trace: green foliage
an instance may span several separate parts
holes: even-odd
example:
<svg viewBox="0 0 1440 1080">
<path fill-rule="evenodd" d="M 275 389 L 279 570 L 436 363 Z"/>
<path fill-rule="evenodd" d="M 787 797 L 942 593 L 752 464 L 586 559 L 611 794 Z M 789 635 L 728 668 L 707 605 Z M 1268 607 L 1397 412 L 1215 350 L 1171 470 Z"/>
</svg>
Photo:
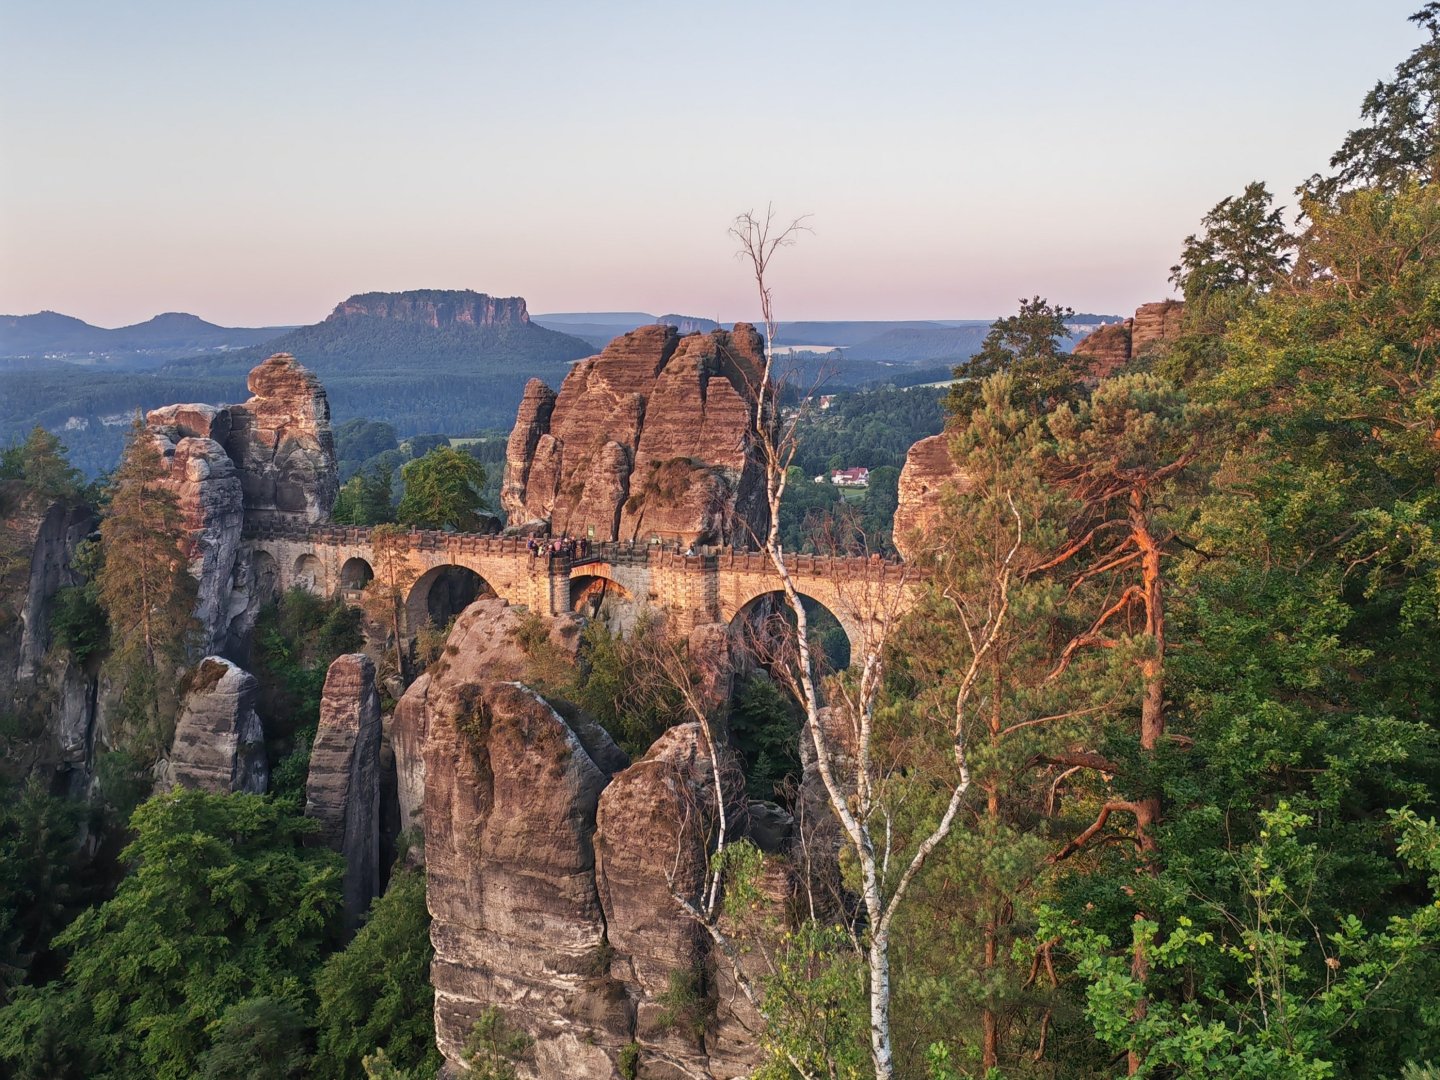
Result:
<svg viewBox="0 0 1440 1080">
<path fill-rule="evenodd" d="M 483 508 L 482 493 L 486 479 L 485 469 L 477 459 L 447 444 L 432 449 L 422 457 L 406 464 L 402 469 L 405 488 L 397 513 L 398 521 L 418 528 L 478 531 L 482 525 L 478 512 Z"/>
<path fill-rule="evenodd" d="M 956 381 L 952 384 L 944 403 L 948 414 L 963 418 L 981 405 L 981 385 L 988 376 L 1002 372 L 1010 373 L 1015 380 L 1011 393 L 1013 399 L 1031 409 L 1041 411 L 1074 395 L 1076 379 L 1069 357 L 1061 345 L 1070 336 L 1065 322 L 1075 314 L 1071 308 L 1053 305 L 1036 295 L 1030 300 L 1021 299 L 1018 314 L 995 320 L 978 353 L 954 369 Z"/>
<path fill-rule="evenodd" d="M 768 800 L 780 797 L 798 777 L 800 766 L 798 748 L 802 716 L 793 698 L 780 690 L 771 679 L 753 675 L 736 688 L 730 711 L 729 724 L 732 741 L 743 759 L 747 791 L 751 797 Z"/>
<path fill-rule="evenodd" d="M 337 656 L 359 650 L 363 644 L 360 609 L 348 606 L 342 598 L 324 599 L 302 588 L 295 588 L 261 610 L 253 634 L 251 667 L 259 683 L 258 708 L 264 723 L 276 772 L 272 777 L 272 790 L 284 794 L 303 794 L 309 746 L 319 719 L 319 706 L 328 667 Z"/>
<path fill-rule="evenodd" d="M 308 1058 L 306 1046 L 308 1027 L 305 1016 L 290 1002 L 265 995 L 230 1005 L 210 1028 L 211 1045 L 198 1059 L 197 1080 L 288 1080 L 305 1075 Z"/>
<path fill-rule="evenodd" d="M 1047 913 L 1041 934 L 1057 936 L 1077 954 L 1079 975 L 1087 982 L 1087 1012 L 1098 1038 L 1115 1050 L 1138 1050 L 1143 1061 L 1137 1076 L 1178 1075 L 1246 1080 L 1277 1077 L 1311 1080 L 1346 1075 L 1337 1038 L 1368 1008 L 1408 1011 L 1429 1003 L 1424 986 L 1406 985 L 1402 976 L 1440 942 L 1440 897 L 1388 920 L 1383 929 L 1371 931 L 1352 913 L 1316 924 L 1309 896 L 1323 852 L 1302 837 L 1312 820 L 1282 802 L 1262 815 L 1257 839 L 1238 848 L 1232 855 L 1245 907 L 1227 912 L 1215 931 L 1199 929 L 1187 916 L 1179 916 L 1162 940 L 1155 921 L 1139 919 L 1132 928 L 1154 972 L 1146 984 L 1131 970 L 1129 958 L 1112 955 L 1110 939 Z M 1430 874 L 1432 891 L 1440 884 L 1440 829 L 1407 812 L 1391 814 L 1399 830 L 1400 854 Z M 1169 981 L 1184 988 L 1183 998 L 1156 1000 L 1156 988 Z M 1151 998 L 1142 1016 L 1135 1010 L 1142 997 Z"/>
<path fill-rule="evenodd" d="M 7 451 L 7 471 L 23 482 L 32 496 L 43 501 L 75 498 L 80 494 L 82 482 L 79 472 L 70 465 L 65 448 L 58 437 L 38 425 L 32 429 L 25 442 L 12 452 Z"/>
<path fill-rule="evenodd" d="M 669 645 L 664 621 L 649 613 L 642 613 L 628 635 L 613 635 L 602 621 L 590 622 L 582 634 L 579 666 L 571 665 L 566 656 L 556 655 L 545 623 L 521 643 L 532 661 L 552 672 L 540 681 L 592 714 L 631 757 L 641 756 L 665 729 L 686 717 L 682 695 L 664 669 L 664 656 Z"/>
<path fill-rule="evenodd" d="M 1440 110 L 1440 5 L 1432 0 L 1409 18 L 1428 33 L 1428 39 L 1397 67 L 1392 81 L 1378 82 L 1365 98 L 1360 111 L 1366 126 L 1350 131 L 1328 164 L 1337 171 L 1329 177 L 1313 176 L 1304 189 L 1318 200 L 1332 201 L 1346 190 L 1364 185 L 1388 191 L 1415 179 L 1424 184 L 1434 180 L 1437 143 L 1436 117 Z"/>
<path fill-rule="evenodd" d="M 479 1080 L 517 1080 L 519 1074 L 514 1065 L 531 1060 L 535 1040 L 522 1029 L 512 1026 L 502 1011 L 492 1006 L 482 1011 L 474 1025 L 462 1052 L 462 1059 L 468 1067 L 470 1075 Z"/>
<path fill-rule="evenodd" d="M 183 519 L 174 493 L 156 485 L 166 474 L 157 444 L 137 415 L 131 430 L 124 457 L 111 483 L 109 507 L 100 528 L 104 559 L 97 581 L 99 598 L 108 619 L 114 661 L 124 687 L 115 732 L 141 753 L 157 758 L 167 747 L 177 704 L 174 668 L 190 658 L 198 629 L 193 616 L 197 593 L 196 580 L 189 574 Z"/>
<path fill-rule="evenodd" d="M 839 457 L 839 467 L 866 466 L 873 470 L 886 466 L 896 468 L 903 466 L 909 448 L 917 440 L 940 432 L 945 422 L 941 404 L 945 390 L 921 386 L 908 389 L 885 388 L 859 392 L 839 392 L 828 396 L 830 405 L 822 410 L 814 400 L 796 428 L 799 441 L 794 464 L 808 480 L 829 471 L 831 459 Z"/>
<path fill-rule="evenodd" d="M 429 937 L 430 920 L 425 901 L 424 873 L 406 869 L 394 874 L 384 895 L 374 901 L 367 921 L 344 951 L 331 956 L 314 980 L 320 1007 L 316 1013 L 317 1049 L 312 1075 L 319 1080 L 346 1080 L 359 1074 L 363 1058 L 378 1046 L 393 1067 L 432 1077 L 441 1063 L 434 1045 L 433 990 L 428 979 L 432 949 Z"/>
<path fill-rule="evenodd" d="M 334 429 L 336 455 L 342 480 L 347 480 L 360 472 L 366 462 L 380 454 L 397 449 L 399 444 L 393 425 L 357 417 L 337 425 Z"/>
<path fill-rule="evenodd" d="M 392 504 L 392 477 L 388 471 L 379 469 L 354 475 L 341 486 L 332 509 L 331 519 L 338 524 L 367 526 L 392 522 L 395 518 L 395 510 Z"/>
<path fill-rule="evenodd" d="M 92 657 L 105 653 L 109 639 L 109 626 L 106 612 L 100 601 L 98 582 L 91 580 L 81 585 L 64 587 L 57 591 L 53 599 L 49 625 L 56 645 L 67 650 L 76 664 L 83 667 Z"/>
<path fill-rule="evenodd" d="M 683 1033 L 698 1042 L 702 1037 L 714 1011 L 714 1002 L 706 993 L 701 972 L 688 969 L 668 972 L 666 990 L 657 996 L 656 1003 L 661 1007 L 656 1019 L 657 1026 L 664 1030 L 672 1030 Z"/>
<path fill-rule="evenodd" d="M 632 1041 L 623 1046 L 617 1058 L 617 1070 L 623 1080 L 637 1080 L 641 1058 L 641 1048 L 639 1044 Z"/>
<path fill-rule="evenodd" d="M 79 849 L 84 809 L 80 804 L 48 795 L 33 776 L 19 791 L 0 788 L 0 1005 L 9 999 L 9 990 L 28 974 L 47 975 L 49 944 L 55 932 L 67 922 L 77 898 L 81 862 Z"/>
<path fill-rule="evenodd" d="M 794 931 L 784 934 L 776 947 L 772 972 L 763 979 L 766 1027 L 763 1042 L 771 1058 L 755 1075 L 756 1080 L 790 1080 L 793 1059 L 806 1074 L 853 1080 L 875 1075 L 870 1061 L 865 969 L 844 928 L 807 919 Z"/>
<path fill-rule="evenodd" d="M 1238 291 L 1254 293 L 1265 290 L 1287 271 L 1291 258 L 1285 253 L 1295 245 L 1284 224 L 1281 208 L 1272 208 L 1273 198 L 1263 182 L 1248 183 L 1242 195 L 1224 198 L 1202 218 L 1202 233 L 1187 236 L 1179 264 L 1172 267 L 1170 280 L 1181 290 L 1188 305 L 1205 307 L 1216 294 Z M 1187 317 L 1194 318 L 1194 312 L 1187 310 Z"/>
<path fill-rule="evenodd" d="M 340 859 L 328 850 L 305 843 L 315 826 L 287 805 L 258 796 L 179 790 L 150 799 L 131 816 L 135 838 L 121 856 L 132 867 L 111 900 L 81 915 L 55 940 L 71 957 L 62 978 L 41 988 L 24 987 L 0 1016 L 0 1060 L 23 1059 L 26 1042 L 36 1037 L 63 1048 L 72 1060 L 98 1060 L 106 1077 L 180 1080 L 197 1075 L 203 1055 L 214 1046 L 215 1025 L 230 1007 L 257 997 L 272 997 L 303 1013 L 308 1007 L 308 975 L 340 928 Z M 246 1029 L 237 1015 L 236 1037 Z"/>
</svg>

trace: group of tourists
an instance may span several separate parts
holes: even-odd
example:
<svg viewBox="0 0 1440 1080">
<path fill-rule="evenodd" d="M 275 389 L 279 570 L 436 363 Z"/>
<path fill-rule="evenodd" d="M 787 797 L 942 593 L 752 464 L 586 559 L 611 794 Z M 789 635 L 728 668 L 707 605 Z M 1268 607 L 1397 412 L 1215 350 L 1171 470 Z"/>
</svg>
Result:
<svg viewBox="0 0 1440 1080">
<path fill-rule="evenodd" d="M 560 558 L 569 561 L 588 556 L 590 549 L 590 541 L 586 538 L 572 538 L 567 534 L 557 538 L 529 538 L 527 546 L 532 559 L 545 554 L 551 559 Z"/>
</svg>

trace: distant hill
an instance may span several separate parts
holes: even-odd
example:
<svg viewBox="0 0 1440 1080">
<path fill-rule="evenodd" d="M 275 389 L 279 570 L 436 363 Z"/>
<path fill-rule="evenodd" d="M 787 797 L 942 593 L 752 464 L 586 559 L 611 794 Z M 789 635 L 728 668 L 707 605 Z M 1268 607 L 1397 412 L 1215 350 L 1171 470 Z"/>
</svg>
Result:
<svg viewBox="0 0 1440 1080">
<path fill-rule="evenodd" d="M 710 319 L 639 312 L 561 313 L 531 317 L 522 297 L 494 297 L 469 290 L 425 290 L 358 294 L 342 301 L 324 321 L 307 327 L 253 330 L 218 327 L 192 315 L 169 313 L 131 327 L 108 330 L 53 312 L 0 319 L 0 446 L 20 437 L 37 423 L 62 435 L 76 464 L 91 475 L 114 466 L 133 412 L 180 401 L 223 403 L 244 400 L 248 371 L 272 352 L 290 352 L 323 378 L 336 424 L 358 417 L 391 423 L 401 437 L 434 432 L 453 434 L 510 427 L 526 380 L 538 376 L 557 389 L 572 363 L 636 326 L 663 322 L 701 333 L 716 326 Z M 783 357 L 779 369 L 795 386 L 830 390 L 939 380 L 977 349 L 990 324 L 984 320 L 848 321 L 782 323 L 776 344 L 819 348 Z M 1072 319 L 1078 337 L 1088 330 L 1085 315 Z M 1118 317 L 1094 316 L 1095 321 L 1118 321 Z"/>
<path fill-rule="evenodd" d="M 264 342 L 284 332 L 286 328 L 225 328 L 186 313 L 169 312 L 135 325 L 112 329 L 95 326 L 73 317 L 46 311 L 24 316 L 0 316 L 0 357 L 11 359 L 66 359 L 80 362 L 103 363 L 119 367 L 145 367 L 201 351 L 241 348 Z"/>
</svg>

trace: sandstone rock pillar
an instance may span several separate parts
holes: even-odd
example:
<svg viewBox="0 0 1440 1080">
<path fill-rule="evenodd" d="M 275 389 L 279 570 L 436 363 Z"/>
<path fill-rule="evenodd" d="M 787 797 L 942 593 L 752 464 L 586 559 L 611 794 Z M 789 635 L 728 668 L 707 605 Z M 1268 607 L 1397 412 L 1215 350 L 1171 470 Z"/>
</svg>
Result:
<svg viewBox="0 0 1440 1080">
<path fill-rule="evenodd" d="M 220 793 L 231 792 L 263 793 L 268 786 L 269 776 L 262 725 L 255 709 L 257 682 L 254 676 L 222 657 L 210 656 L 203 659 L 196 670 L 184 700 L 172 744 L 168 770 L 171 783 Z"/>
<path fill-rule="evenodd" d="M 320 839 L 345 858 L 343 886 L 345 925 L 353 932 L 379 890 L 380 757 L 381 731 L 380 703 L 375 683 L 375 665 L 369 657 L 359 653 L 339 656 L 329 667 L 322 695 L 319 724 L 312 748 L 306 787 L 306 815 L 320 822 Z"/>
</svg>

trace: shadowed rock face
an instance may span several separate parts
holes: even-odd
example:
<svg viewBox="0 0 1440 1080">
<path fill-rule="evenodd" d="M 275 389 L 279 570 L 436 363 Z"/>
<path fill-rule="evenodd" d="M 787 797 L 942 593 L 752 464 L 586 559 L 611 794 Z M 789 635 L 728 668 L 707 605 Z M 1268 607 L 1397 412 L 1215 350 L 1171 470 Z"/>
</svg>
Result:
<svg viewBox="0 0 1440 1080">
<path fill-rule="evenodd" d="M 362 653 L 339 656 L 330 666 L 323 689 L 317 731 L 312 747 L 306 787 L 306 815 L 320 822 L 322 841 L 345 858 L 343 893 L 346 927 L 354 931 L 379 889 L 380 759 L 382 728 L 374 662 Z"/>
<path fill-rule="evenodd" d="M 710 758 L 698 723 L 687 723 L 667 730 L 640 760 L 616 776 L 600 797 L 595 838 L 597 883 L 606 922 L 608 941 L 614 952 L 611 972 L 626 988 L 635 1008 L 635 1040 L 654 1058 L 682 1066 L 717 1068 L 704 1037 L 682 1025 L 666 1025 L 663 998 L 678 978 L 700 991 L 713 979 L 706 933 L 679 907 L 674 894 L 697 899 L 704 888 L 708 855 L 719 831 Z M 726 812 L 733 837 L 742 834 L 746 816 L 741 805 L 732 798 Z M 736 792 L 744 789 L 731 761 L 728 775 L 739 782 L 725 785 Z M 742 1073 L 759 1062 L 753 1058 L 734 1064 Z M 721 1012 L 731 1009 L 733 1002 L 722 1001 Z"/>
<path fill-rule="evenodd" d="M 527 387 L 509 443 L 501 501 L 513 527 L 544 520 L 556 534 L 592 535 L 597 540 L 647 540 L 653 537 L 689 543 L 744 543 L 765 524 L 763 481 L 756 448 L 756 389 L 763 371 L 763 342 L 752 326 L 737 324 L 734 330 L 681 336 L 672 325 L 644 326 L 611 342 L 601 354 L 577 363 L 556 394 L 534 379 Z"/>
<path fill-rule="evenodd" d="M 261 723 L 255 709 L 257 682 L 254 676 L 221 657 L 209 656 L 200 662 L 184 700 L 169 757 L 168 770 L 172 783 L 219 793 L 237 792 L 262 793 L 267 789 L 269 776 Z"/>
<path fill-rule="evenodd" d="M 537 694 L 517 682 L 457 686 L 442 706 L 432 700 L 425 750 L 425 855 L 435 957 L 432 964 L 438 1046 L 453 1067 L 476 1017 L 493 1006 L 536 1038 L 536 1058 L 564 1065 L 556 1072 L 541 1067 L 542 1076 L 612 1076 L 610 1062 L 627 1040 L 630 1026 L 625 995 L 603 973 L 605 926 L 595 886 L 592 835 L 598 798 L 608 779 L 558 713 Z"/>
<path fill-rule="evenodd" d="M 243 489 L 246 513 L 253 522 L 279 521 L 316 522 L 327 518 L 338 490 L 338 476 L 328 402 L 318 378 L 288 354 L 275 354 L 251 371 L 247 384 L 253 396 L 246 403 L 230 406 L 231 430 L 224 447 L 236 464 Z"/>
</svg>

